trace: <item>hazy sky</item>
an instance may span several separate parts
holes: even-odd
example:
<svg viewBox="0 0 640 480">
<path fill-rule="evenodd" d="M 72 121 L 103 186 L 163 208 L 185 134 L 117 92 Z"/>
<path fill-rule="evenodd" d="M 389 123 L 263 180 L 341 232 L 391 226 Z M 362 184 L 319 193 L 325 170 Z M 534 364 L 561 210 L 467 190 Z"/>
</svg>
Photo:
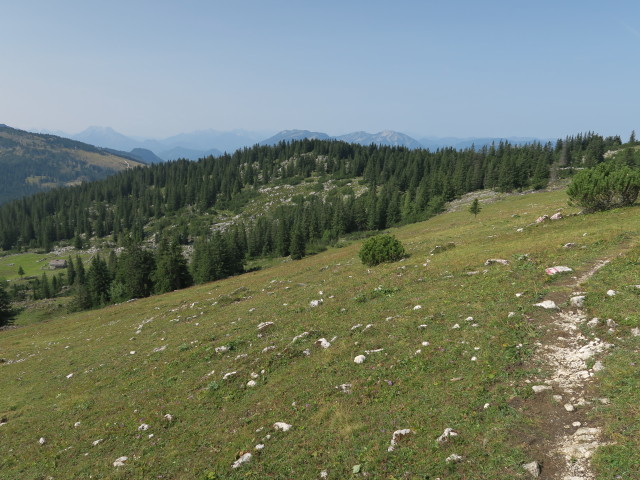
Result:
<svg viewBox="0 0 640 480">
<path fill-rule="evenodd" d="M 296 128 L 339 134 L 357 130 L 395 129 L 416 136 L 521 136 L 558 137 L 590 130 L 606 135 L 621 134 L 625 140 L 632 129 L 640 130 L 640 1 L 540 0 L 308 1 L 122 0 L 24 0 L 3 2 L 0 13 L 0 122 L 19 128 L 39 128 L 76 133 L 91 125 L 110 126 L 125 134 L 159 137 L 200 129 L 232 130 L 238 128 L 268 131 Z"/>
</svg>

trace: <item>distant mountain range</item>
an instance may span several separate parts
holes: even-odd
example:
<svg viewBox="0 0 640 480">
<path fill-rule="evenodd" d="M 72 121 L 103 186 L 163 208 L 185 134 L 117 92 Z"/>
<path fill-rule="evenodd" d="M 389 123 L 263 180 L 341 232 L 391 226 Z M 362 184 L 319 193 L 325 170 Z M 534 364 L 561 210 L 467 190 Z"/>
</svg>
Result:
<svg viewBox="0 0 640 480">
<path fill-rule="evenodd" d="M 255 132 L 249 132 L 240 130 L 227 132 L 212 130 L 206 130 L 184 133 L 163 139 L 151 139 L 130 137 L 116 131 L 109 127 L 92 126 L 77 134 L 66 135 L 70 138 L 94 145 L 126 152 L 132 152 L 137 149 L 144 149 L 150 151 L 161 161 L 174 160 L 180 158 L 185 158 L 193 160 L 211 155 L 216 156 L 221 155 L 224 151 L 232 152 L 239 148 L 256 144 L 262 136 Z M 155 163 L 154 159 L 149 163 Z"/>
<path fill-rule="evenodd" d="M 72 135 L 56 132 L 56 134 L 96 146 L 110 149 L 147 163 L 153 163 L 181 158 L 194 160 L 211 155 L 218 156 L 225 152 L 232 152 L 240 148 L 256 145 L 273 145 L 283 141 L 292 141 L 306 138 L 325 140 L 332 139 L 364 145 L 373 144 L 391 146 L 402 146 L 410 149 L 425 148 L 433 151 L 443 148 L 465 149 L 474 146 L 478 149 L 504 140 L 516 145 L 548 141 L 531 137 L 423 137 L 418 140 L 401 132 L 386 130 L 373 134 L 362 131 L 333 136 L 323 132 L 295 129 L 282 131 L 266 139 L 259 133 L 244 130 L 220 131 L 210 129 L 178 134 L 164 139 L 139 138 L 127 136 L 108 127 L 93 126 L 77 134 Z"/>
<path fill-rule="evenodd" d="M 261 145 L 273 145 L 283 141 L 289 141 L 298 140 L 306 138 L 311 139 L 327 140 L 332 139 L 364 145 L 374 144 L 392 146 L 403 146 L 409 148 L 421 148 L 422 146 L 418 141 L 403 133 L 387 130 L 372 134 L 362 131 L 355 132 L 338 136 L 329 136 L 328 134 L 320 132 L 313 132 L 306 130 L 286 130 L 260 142 Z"/>
</svg>

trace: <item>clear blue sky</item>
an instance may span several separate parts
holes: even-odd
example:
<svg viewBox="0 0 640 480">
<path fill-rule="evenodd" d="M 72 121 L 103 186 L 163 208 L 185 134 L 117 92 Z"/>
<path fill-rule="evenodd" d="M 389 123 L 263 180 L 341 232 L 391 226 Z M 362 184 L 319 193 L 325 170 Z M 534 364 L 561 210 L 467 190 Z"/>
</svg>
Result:
<svg viewBox="0 0 640 480">
<path fill-rule="evenodd" d="M 620 134 L 626 139 L 632 129 L 640 130 L 640 4 L 637 0 L 581 1 L 458 0 L 418 1 L 323 1 L 86 0 L 25 0 L 4 2 L 0 11 L 0 122 L 19 128 L 39 128 L 76 133 L 91 125 L 110 126 L 126 134 L 157 137 L 206 128 L 274 131 L 297 128 L 340 134 L 348 131 L 394 129 L 417 136 L 533 136 L 554 138 L 590 130 L 607 135 Z"/>
</svg>

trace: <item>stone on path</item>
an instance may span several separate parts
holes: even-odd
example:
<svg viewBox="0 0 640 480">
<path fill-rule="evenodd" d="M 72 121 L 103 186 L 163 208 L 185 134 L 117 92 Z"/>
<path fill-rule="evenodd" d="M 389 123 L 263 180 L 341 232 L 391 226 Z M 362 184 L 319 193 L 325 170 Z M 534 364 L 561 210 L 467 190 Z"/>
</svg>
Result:
<svg viewBox="0 0 640 480">
<path fill-rule="evenodd" d="M 585 296 L 581 295 L 579 296 L 575 296 L 570 298 L 570 303 L 572 307 L 581 308 L 584 306 Z"/>
<path fill-rule="evenodd" d="M 551 300 L 545 300 L 543 301 L 533 305 L 536 306 L 541 307 L 545 309 L 558 309 L 558 308 L 555 302 Z"/>
<path fill-rule="evenodd" d="M 565 266 L 553 266 L 555 267 L 550 267 L 545 269 L 545 272 L 549 275 L 554 275 L 560 273 L 568 272 L 572 272 L 574 270 L 569 267 Z"/>
<path fill-rule="evenodd" d="M 552 387 L 548 385 L 536 385 L 531 387 L 534 393 L 539 393 L 552 390 Z"/>
<path fill-rule="evenodd" d="M 527 472 L 534 478 L 538 478 L 541 472 L 541 468 L 540 464 L 536 461 L 534 461 L 523 465 L 523 469 Z"/>
</svg>

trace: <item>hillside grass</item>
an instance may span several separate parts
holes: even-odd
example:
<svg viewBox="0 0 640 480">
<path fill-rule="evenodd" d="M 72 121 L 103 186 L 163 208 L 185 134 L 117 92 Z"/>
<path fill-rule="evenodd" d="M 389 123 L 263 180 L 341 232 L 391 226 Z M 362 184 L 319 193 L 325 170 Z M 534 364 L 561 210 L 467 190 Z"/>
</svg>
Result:
<svg viewBox="0 0 640 480">
<path fill-rule="evenodd" d="M 598 406 L 595 416 L 605 426 L 604 439 L 608 444 L 597 453 L 594 460 L 598 479 L 623 479 L 638 478 L 640 463 L 640 338 L 638 331 L 631 331 L 640 327 L 640 248 L 636 247 L 616 258 L 585 285 L 586 300 L 585 304 L 590 318 L 600 319 L 599 325 L 593 329 L 584 329 L 587 334 L 605 339 L 615 347 L 605 361 L 605 369 L 598 374 L 599 381 L 597 395 L 609 399 L 610 403 Z M 612 297 L 606 293 L 611 289 L 617 293 Z M 614 326 L 607 325 L 607 318 L 615 322 Z"/>
<path fill-rule="evenodd" d="M 142 300 L 0 332 L 0 417 L 7 423 L 0 427 L 0 468 L 3 478 L 230 479 L 241 478 L 312 479 L 327 471 L 327 478 L 451 478 L 467 479 L 526 478 L 521 464 L 529 461 L 526 438 L 536 434 L 537 426 L 520 411 L 520 400 L 530 395 L 529 379 L 542 374 L 524 367 L 542 333 L 537 327 L 535 303 L 562 283 L 562 278 L 548 277 L 543 268 L 566 264 L 580 274 L 598 261 L 638 245 L 638 207 L 532 225 L 538 216 L 568 209 L 564 191 L 513 196 L 485 206 L 476 219 L 465 210 L 441 215 L 425 222 L 390 231 L 403 242 L 409 258 L 367 269 L 358 259 L 360 241 L 298 261 L 273 262 L 274 266 L 229 279 Z M 391 453 L 388 449 L 394 430 L 411 429 Z M 244 452 L 253 452 L 253 460 L 234 470 L 231 464 Z M 441 444 L 436 441 L 447 427 L 460 434 Z M 433 247 L 453 242 L 457 246 L 430 256 Z M 483 265 L 488 258 L 508 259 L 510 265 Z M 274 430 L 275 421 L 293 425 L 288 432 Z M 459 464 L 444 461 L 453 453 L 463 456 Z M 122 468 L 111 465 L 120 456 L 129 456 Z M 326 350 L 316 343 L 322 337 L 332 344 Z M 360 365 L 352 360 L 363 353 L 367 359 Z M 257 373 L 255 388 L 245 385 Z M 350 383 L 350 394 L 336 387 Z M 323 303 L 313 308 L 309 302 L 321 299 Z M 576 243 L 575 249 L 562 248 L 568 242 Z M 261 322 L 274 323 L 260 332 Z"/>
</svg>

